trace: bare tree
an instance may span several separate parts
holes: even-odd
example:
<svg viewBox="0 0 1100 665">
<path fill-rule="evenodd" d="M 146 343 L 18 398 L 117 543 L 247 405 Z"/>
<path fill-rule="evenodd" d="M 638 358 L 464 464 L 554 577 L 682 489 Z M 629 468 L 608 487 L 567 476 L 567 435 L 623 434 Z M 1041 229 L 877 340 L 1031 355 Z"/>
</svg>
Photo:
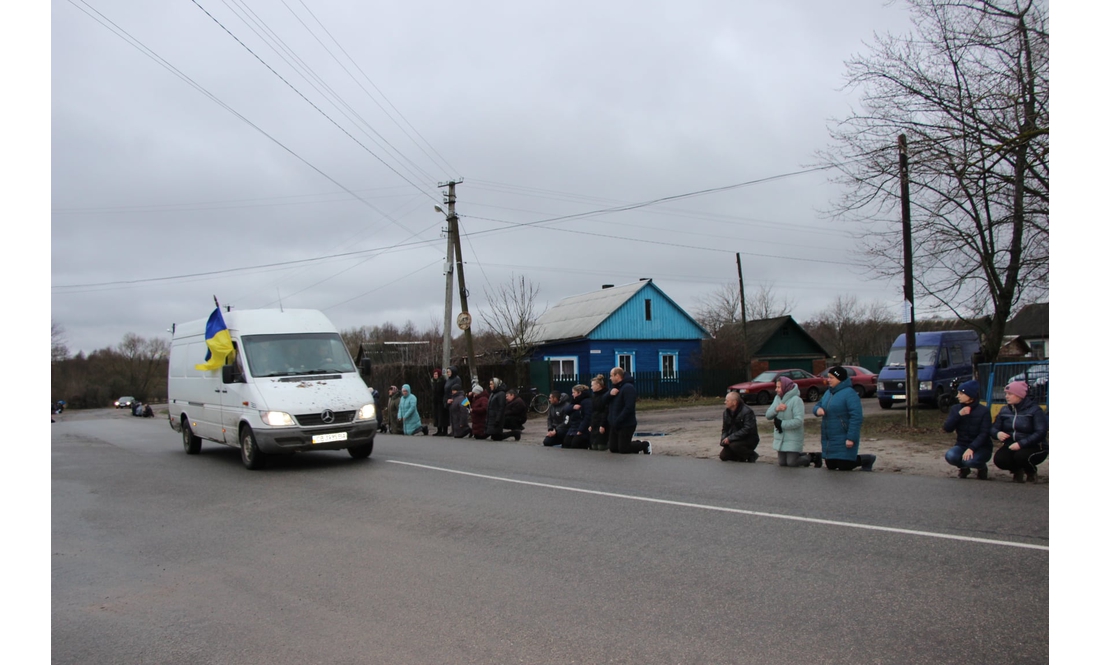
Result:
<svg viewBox="0 0 1100 665">
<path fill-rule="evenodd" d="M 69 351 L 66 344 L 65 332 L 63 327 L 55 322 L 51 321 L 51 362 L 55 363 L 66 360 L 69 356 Z"/>
<path fill-rule="evenodd" d="M 1048 19 L 1044 0 L 909 0 L 915 31 L 903 36 L 877 35 L 868 52 L 848 62 L 847 85 L 862 90 L 862 109 L 830 127 L 834 146 L 820 157 L 838 170 L 845 193 L 833 210 L 837 216 L 868 223 L 861 240 L 869 255 L 869 267 L 880 275 L 895 276 L 902 272 L 897 137 L 904 132 L 909 141 L 914 267 L 918 297 L 935 301 L 984 334 L 983 349 L 989 358 L 996 358 L 1006 321 L 1021 298 L 1033 298 L 1048 291 L 1049 124 Z M 987 321 L 977 316 L 986 309 L 992 314 Z"/>
<path fill-rule="evenodd" d="M 713 335 L 717 335 L 723 327 L 741 321 L 741 306 L 739 288 L 737 282 L 729 282 L 702 297 L 696 310 L 693 315 L 697 322 Z M 772 283 L 766 282 L 746 296 L 746 315 L 749 321 L 787 315 L 792 311 L 796 303 L 786 295 L 780 296 L 776 294 Z"/>
<path fill-rule="evenodd" d="M 126 378 L 126 384 L 136 397 L 147 398 L 150 387 L 161 371 L 165 369 L 169 348 L 168 342 L 161 338 L 146 339 L 133 333 L 126 333 L 116 351 L 121 358 L 123 374 Z"/>
<path fill-rule="evenodd" d="M 527 281 L 525 277 L 513 275 L 509 282 L 499 285 L 495 291 L 485 290 L 486 310 L 478 309 L 479 316 L 500 346 L 507 349 L 513 361 L 517 362 L 524 358 L 535 347 L 534 325 L 545 310 L 537 312 L 535 302 L 541 287 Z"/>
<path fill-rule="evenodd" d="M 884 304 L 878 301 L 867 304 L 860 303 L 854 295 L 839 295 L 825 308 L 814 315 L 806 324 L 805 329 L 834 354 L 841 363 L 857 364 L 860 355 L 886 355 L 896 334 L 897 324 L 891 320 L 888 310 Z"/>
</svg>

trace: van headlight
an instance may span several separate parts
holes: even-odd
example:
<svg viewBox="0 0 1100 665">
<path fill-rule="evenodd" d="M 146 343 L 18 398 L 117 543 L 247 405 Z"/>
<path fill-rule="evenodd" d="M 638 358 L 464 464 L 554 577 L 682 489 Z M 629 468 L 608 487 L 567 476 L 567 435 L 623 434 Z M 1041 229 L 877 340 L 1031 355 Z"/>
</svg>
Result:
<svg viewBox="0 0 1100 665">
<path fill-rule="evenodd" d="M 274 411 L 265 411 L 260 413 L 261 420 L 266 424 L 273 427 L 281 427 L 294 425 L 294 421 L 290 414 L 284 412 Z"/>
<path fill-rule="evenodd" d="M 367 404 L 361 407 L 358 412 L 356 418 L 358 420 L 370 420 L 375 418 L 375 407 L 373 403 L 371 404 Z"/>
<path fill-rule="evenodd" d="M 933 381 L 921 381 L 919 384 L 919 391 L 931 391 L 933 388 Z"/>
<path fill-rule="evenodd" d="M 885 392 L 885 386 L 883 382 L 878 382 L 877 385 L 877 390 L 880 391 Z"/>
</svg>

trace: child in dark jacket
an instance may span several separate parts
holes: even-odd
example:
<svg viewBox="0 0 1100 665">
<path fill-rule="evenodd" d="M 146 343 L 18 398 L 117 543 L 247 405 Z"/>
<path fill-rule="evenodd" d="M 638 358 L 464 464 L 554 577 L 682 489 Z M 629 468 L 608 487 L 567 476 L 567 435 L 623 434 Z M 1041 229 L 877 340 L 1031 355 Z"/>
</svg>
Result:
<svg viewBox="0 0 1100 665">
<path fill-rule="evenodd" d="M 956 432 L 956 444 L 945 453 L 945 460 L 950 464 L 959 468 L 958 478 L 967 478 L 972 469 L 976 469 L 978 479 L 988 479 L 988 471 L 987 462 L 993 457 L 993 448 L 990 433 L 992 422 L 989 409 L 979 402 L 980 386 L 977 381 L 971 380 L 960 385 L 958 389 L 958 404 L 953 406 L 943 426 L 944 432 Z"/>
<path fill-rule="evenodd" d="M 572 401 L 571 412 L 568 429 L 563 446 L 565 448 L 575 448 L 588 449 L 590 445 L 589 428 L 591 417 L 592 391 L 586 386 L 579 384 L 572 388 Z"/>
</svg>

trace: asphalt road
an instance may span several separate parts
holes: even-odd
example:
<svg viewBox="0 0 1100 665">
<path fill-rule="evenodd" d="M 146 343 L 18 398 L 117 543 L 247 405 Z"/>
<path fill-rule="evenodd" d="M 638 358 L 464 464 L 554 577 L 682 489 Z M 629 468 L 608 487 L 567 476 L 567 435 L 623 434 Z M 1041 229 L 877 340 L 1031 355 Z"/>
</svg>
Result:
<svg viewBox="0 0 1100 665">
<path fill-rule="evenodd" d="M 52 426 L 52 663 L 1034 663 L 1048 660 L 1048 491 L 1031 485 L 953 482 L 949 479 L 745 465 L 667 456 L 628 456 L 454 439 L 379 436 L 373 458 L 356 462 L 343 452 L 318 452 L 281 459 L 260 473 L 243 469 L 236 449 L 207 444 L 200 456 L 187 456 L 163 417 L 150 420 L 105 411 L 64 420 Z"/>
</svg>

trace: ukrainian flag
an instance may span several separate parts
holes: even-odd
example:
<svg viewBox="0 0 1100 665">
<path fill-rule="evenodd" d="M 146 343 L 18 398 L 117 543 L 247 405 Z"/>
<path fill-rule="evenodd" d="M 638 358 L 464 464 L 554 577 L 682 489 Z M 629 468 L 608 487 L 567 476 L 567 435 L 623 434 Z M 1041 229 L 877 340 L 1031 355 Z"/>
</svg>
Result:
<svg viewBox="0 0 1100 665">
<path fill-rule="evenodd" d="M 205 338 L 208 349 L 204 363 L 195 366 L 196 369 L 201 371 L 216 370 L 233 361 L 234 351 L 231 338 L 220 309 L 216 308 L 209 317 L 206 325 Z"/>
</svg>

